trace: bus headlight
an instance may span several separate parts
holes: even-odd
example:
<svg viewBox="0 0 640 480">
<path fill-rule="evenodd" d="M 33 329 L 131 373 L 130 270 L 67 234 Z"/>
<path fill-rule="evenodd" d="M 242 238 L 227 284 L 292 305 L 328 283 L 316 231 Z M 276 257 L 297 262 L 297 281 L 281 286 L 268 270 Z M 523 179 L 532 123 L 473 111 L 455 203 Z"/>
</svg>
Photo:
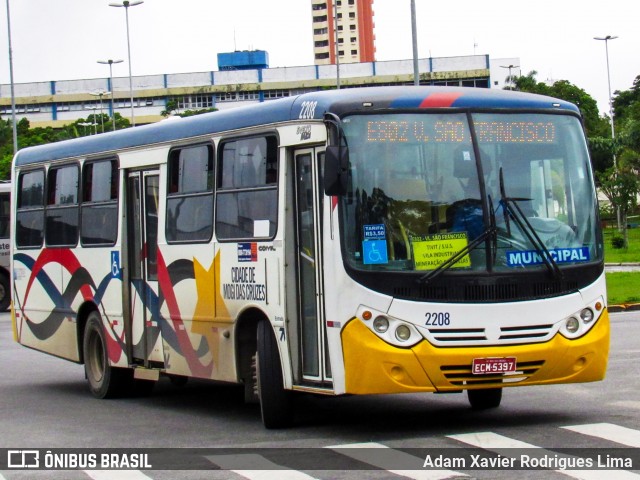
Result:
<svg viewBox="0 0 640 480">
<path fill-rule="evenodd" d="M 590 323 L 594 318 L 594 314 L 592 310 L 590 308 L 586 308 L 581 311 L 580 316 L 582 321 L 586 324 Z"/>
<path fill-rule="evenodd" d="M 411 348 L 424 339 L 417 326 L 413 324 L 410 319 L 401 319 L 388 315 L 386 312 L 374 309 L 364 305 L 360 305 L 357 310 L 355 316 L 364 325 L 379 338 L 385 342 L 396 347 L 407 348 Z"/>
<path fill-rule="evenodd" d="M 580 326 L 580 324 L 576 317 L 569 317 L 566 321 L 565 326 L 566 330 L 570 333 L 573 334 L 577 332 Z"/>
<path fill-rule="evenodd" d="M 602 298 L 598 298 L 586 307 L 562 320 L 559 331 L 564 337 L 571 339 L 576 339 L 586 334 L 593 326 L 596 322 L 596 311 L 601 313 L 604 302 Z"/>
<path fill-rule="evenodd" d="M 401 324 L 396 328 L 395 332 L 395 336 L 399 341 L 404 342 L 405 342 L 409 340 L 411 336 L 411 331 L 409 327 L 405 324 Z"/>
<path fill-rule="evenodd" d="M 388 330 L 389 326 L 389 322 L 387 318 L 383 316 L 379 316 L 374 319 L 373 326 L 377 333 L 384 333 Z"/>
</svg>

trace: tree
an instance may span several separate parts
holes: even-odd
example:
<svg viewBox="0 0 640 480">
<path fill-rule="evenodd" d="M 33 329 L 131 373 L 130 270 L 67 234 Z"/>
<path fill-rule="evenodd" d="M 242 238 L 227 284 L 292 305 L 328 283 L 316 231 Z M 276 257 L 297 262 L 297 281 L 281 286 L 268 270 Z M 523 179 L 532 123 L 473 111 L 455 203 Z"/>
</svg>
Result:
<svg viewBox="0 0 640 480">
<path fill-rule="evenodd" d="M 624 243 L 624 248 L 628 248 L 628 237 L 627 220 L 628 214 L 634 210 L 637 206 L 638 193 L 640 189 L 640 180 L 638 177 L 638 170 L 634 169 L 624 163 L 616 168 L 612 167 L 603 172 L 596 174 L 601 192 L 605 194 L 613 206 L 619 209 Z"/>
<path fill-rule="evenodd" d="M 516 90 L 545 95 L 557 98 L 573 103 L 579 108 L 583 118 L 586 133 L 589 140 L 594 170 L 603 172 L 608 168 L 613 166 L 613 152 L 615 148 L 611 140 L 610 122 L 607 116 L 600 116 L 597 106 L 597 102 L 587 92 L 565 80 L 559 80 L 550 85 L 536 80 L 537 71 L 533 70 L 525 76 L 517 77 L 514 81 Z"/>
<path fill-rule="evenodd" d="M 187 117 L 217 111 L 217 108 L 211 108 L 196 110 L 186 110 L 180 113 L 179 103 L 175 98 L 167 100 L 165 109 L 161 113 L 162 116 L 166 118 L 174 114 L 180 117 Z"/>
<path fill-rule="evenodd" d="M 170 116 L 174 112 L 178 115 L 180 115 L 179 107 L 178 102 L 176 99 L 169 99 L 166 101 L 166 105 L 165 110 L 164 109 L 161 113 L 161 117 L 162 116 L 166 118 Z"/>
<path fill-rule="evenodd" d="M 616 91 L 613 101 L 615 123 L 617 136 L 622 145 L 626 148 L 636 152 L 640 152 L 640 75 L 635 78 L 631 89 L 624 91 Z"/>
</svg>

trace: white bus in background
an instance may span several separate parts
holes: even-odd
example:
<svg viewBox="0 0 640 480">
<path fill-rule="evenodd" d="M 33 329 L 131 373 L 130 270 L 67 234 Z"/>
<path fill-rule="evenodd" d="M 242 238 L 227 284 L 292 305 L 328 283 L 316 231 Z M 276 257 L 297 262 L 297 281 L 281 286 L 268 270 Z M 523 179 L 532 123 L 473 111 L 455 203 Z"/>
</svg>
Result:
<svg viewBox="0 0 640 480">
<path fill-rule="evenodd" d="M 0 181 L 0 311 L 4 311 L 8 309 L 11 300 L 10 279 L 10 207 L 11 185 L 10 181 Z"/>
</svg>

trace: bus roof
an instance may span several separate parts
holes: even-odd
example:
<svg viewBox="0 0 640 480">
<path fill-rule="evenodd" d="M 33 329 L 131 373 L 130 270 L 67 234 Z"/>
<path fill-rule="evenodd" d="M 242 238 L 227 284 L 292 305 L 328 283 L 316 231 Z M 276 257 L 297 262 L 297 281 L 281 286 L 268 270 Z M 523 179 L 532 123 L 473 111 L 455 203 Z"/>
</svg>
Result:
<svg viewBox="0 0 640 480">
<path fill-rule="evenodd" d="M 19 151 L 13 162 L 18 166 L 48 161 L 92 155 L 107 154 L 129 148 L 184 139 L 255 126 L 274 124 L 287 121 L 321 119 L 327 111 L 340 115 L 350 112 L 369 111 L 380 109 L 400 109 L 407 110 L 433 108 L 546 110 L 579 113 L 578 108 L 571 103 L 549 97 L 521 92 L 459 87 L 398 86 L 394 87 L 369 87 L 313 92 L 258 104 L 184 118 L 177 121 L 163 121 L 153 124 L 27 148 Z"/>
</svg>

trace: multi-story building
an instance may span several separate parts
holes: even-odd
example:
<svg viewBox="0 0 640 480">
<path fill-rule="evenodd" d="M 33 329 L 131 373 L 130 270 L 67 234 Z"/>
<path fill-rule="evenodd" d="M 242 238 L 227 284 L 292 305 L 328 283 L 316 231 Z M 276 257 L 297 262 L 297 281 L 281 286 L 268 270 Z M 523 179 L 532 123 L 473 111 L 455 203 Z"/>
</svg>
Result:
<svg viewBox="0 0 640 480">
<path fill-rule="evenodd" d="M 311 0 L 313 23 L 314 57 L 316 65 L 323 65 L 341 63 L 362 63 L 375 61 L 373 0 Z"/>
<path fill-rule="evenodd" d="M 412 59 L 332 65 L 313 65 L 297 67 L 268 68 L 266 52 L 259 51 L 227 63 L 217 71 L 133 76 L 133 99 L 136 125 L 162 120 L 161 114 L 170 102 L 180 111 L 205 109 L 214 107 L 220 110 L 321 89 L 336 88 L 339 67 L 341 88 L 361 86 L 413 84 L 413 63 Z M 108 78 L 61 80 L 15 84 L 16 119 L 27 118 L 32 127 L 43 126 L 60 127 L 102 112 L 111 116 L 115 111 L 128 119 L 131 112 L 129 77 L 117 77 L 112 79 Z M 440 85 L 488 88 L 501 88 L 507 75 L 503 65 L 519 65 L 519 59 L 490 59 L 488 55 L 418 59 L 420 83 L 426 85 Z M 4 120 L 11 117 L 11 86 L 3 83 L 0 87 L 0 115 Z M 243 68 L 238 68 L 237 61 L 241 61 Z M 100 126 L 94 126 L 94 131 L 100 131 Z M 110 95 L 103 92 L 113 93 L 113 104 Z M 520 70 L 511 72 L 516 76 Z"/>
</svg>

